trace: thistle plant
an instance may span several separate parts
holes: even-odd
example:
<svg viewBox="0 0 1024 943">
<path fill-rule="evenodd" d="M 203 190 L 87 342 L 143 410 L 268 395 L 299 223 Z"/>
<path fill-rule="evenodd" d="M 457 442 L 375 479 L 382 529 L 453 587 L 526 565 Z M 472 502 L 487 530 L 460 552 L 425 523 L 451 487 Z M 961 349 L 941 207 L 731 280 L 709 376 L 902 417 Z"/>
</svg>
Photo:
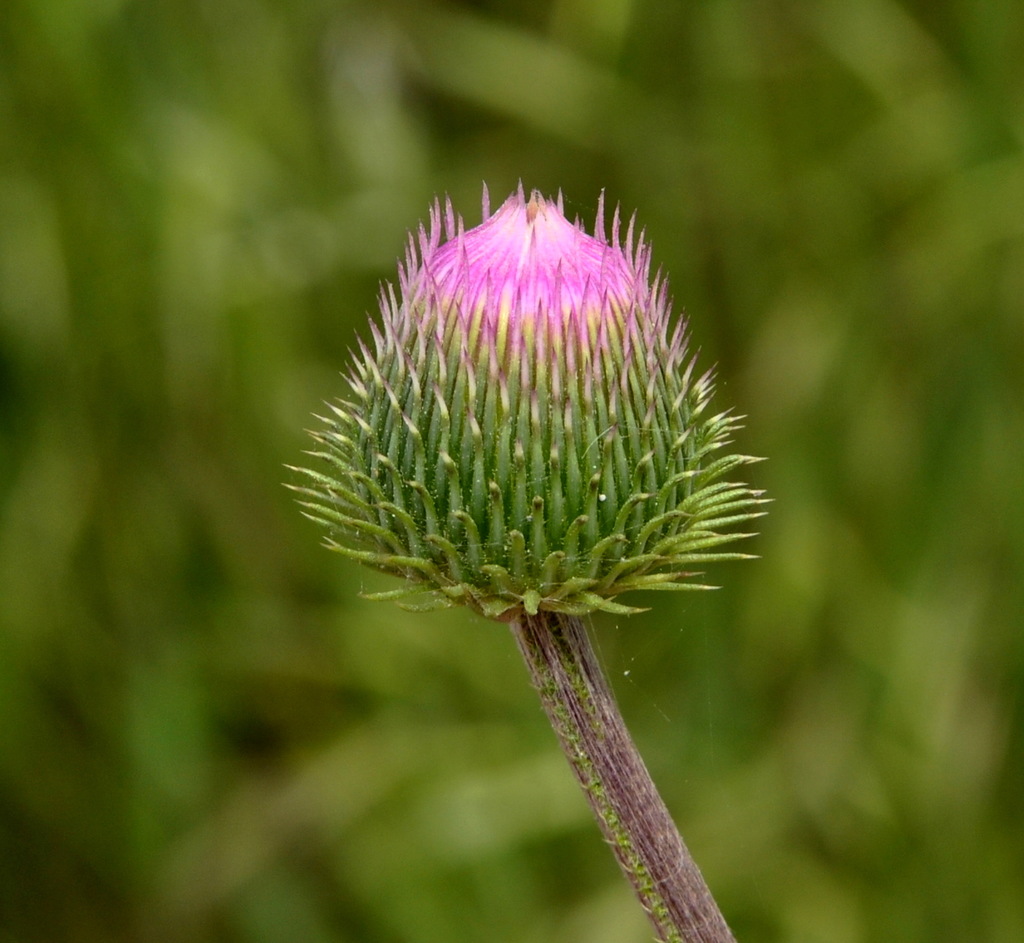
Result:
<svg viewBox="0 0 1024 943">
<path fill-rule="evenodd" d="M 304 512 L 326 528 L 329 548 L 406 582 L 394 590 L 368 595 L 414 609 L 464 605 L 510 625 L 550 720 L 608 841 L 662 941 L 722 941 L 733 939 L 629 737 L 580 618 L 596 610 L 624 614 L 640 611 L 618 600 L 628 590 L 702 590 L 699 567 L 747 555 L 721 549 L 743 535 L 733 528 L 759 514 L 762 495 L 729 477 L 752 457 L 722 453 L 737 425 L 737 416 L 711 410 L 712 374 L 698 373 L 683 321 L 671 325 L 667 282 L 651 270 L 651 250 L 630 219 L 624 234 L 617 209 L 607 239 L 602 198 L 593 235 L 565 217 L 561 195 L 553 201 L 520 188 L 491 215 L 485 188 L 482 224 L 467 231 L 449 203 L 433 205 L 429 225 L 411 236 L 397 287 L 380 292 L 381 319 L 354 357 L 349 397 L 332 405 L 315 437 L 317 469 L 299 469 Z"/>
</svg>

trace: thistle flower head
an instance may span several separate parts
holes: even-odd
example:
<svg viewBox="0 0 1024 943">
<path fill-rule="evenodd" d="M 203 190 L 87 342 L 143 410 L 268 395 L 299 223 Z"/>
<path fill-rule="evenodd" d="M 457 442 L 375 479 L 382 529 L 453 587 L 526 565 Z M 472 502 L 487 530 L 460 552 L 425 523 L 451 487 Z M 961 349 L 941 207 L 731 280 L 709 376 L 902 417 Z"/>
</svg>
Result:
<svg viewBox="0 0 1024 943">
<path fill-rule="evenodd" d="M 601 201 L 593 236 L 564 216 L 561 196 L 554 202 L 520 188 L 491 216 L 484 191 L 484 222 L 467 232 L 449 204 L 434 204 L 429 225 L 411 237 L 396 293 L 390 286 L 381 290 L 381 324 L 371 326 L 372 343 L 361 345 L 349 377 L 351 397 L 334 405 L 316 439 L 324 470 L 304 470 L 303 503 L 309 515 L 327 527 L 330 547 L 385 572 L 409 578 L 414 585 L 378 595 L 418 607 L 465 603 L 492 618 L 539 612 L 635 611 L 612 599 L 630 589 L 697 589 L 692 566 L 741 555 L 721 552 L 720 545 L 743 535 L 721 530 L 755 516 L 760 494 L 723 478 L 750 457 L 716 455 L 737 423 L 729 413 L 705 416 L 712 386 L 709 374 L 697 375 L 682 322 L 670 329 L 667 284 L 650 273 L 650 249 L 630 222 L 623 236 L 617 210 L 606 239 Z"/>
</svg>

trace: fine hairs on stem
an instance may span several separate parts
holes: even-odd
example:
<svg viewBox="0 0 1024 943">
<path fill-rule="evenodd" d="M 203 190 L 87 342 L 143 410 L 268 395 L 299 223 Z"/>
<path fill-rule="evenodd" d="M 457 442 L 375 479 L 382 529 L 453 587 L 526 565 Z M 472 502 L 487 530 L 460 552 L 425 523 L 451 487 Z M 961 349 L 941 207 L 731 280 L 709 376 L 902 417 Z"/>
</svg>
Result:
<svg viewBox="0 0 1024 943">
<path fill-rule="evenodd" d="M 509 623 L 555 733 L 607 840 L 662 943 L 735 943 L 735 940 L 661 798 L 628 731 L 583 623 L 575 616 L 540 612 L 535 616 L 523 615 Z"/>
</svg>

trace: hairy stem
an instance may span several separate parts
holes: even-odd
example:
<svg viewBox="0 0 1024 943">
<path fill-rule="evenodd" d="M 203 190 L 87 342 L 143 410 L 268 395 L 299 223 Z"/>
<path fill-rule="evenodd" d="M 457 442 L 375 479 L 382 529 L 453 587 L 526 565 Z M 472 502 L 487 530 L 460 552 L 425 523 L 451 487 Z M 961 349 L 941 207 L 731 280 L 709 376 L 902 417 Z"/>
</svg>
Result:
<svg viewBox="0 0 1024 943">
<path fill-rule="evenodd" d="M 607 839 L 662 943 L 736 943 L 698 868 L 687 849 L 630 736 L 593 649 L 586 628 L 578 618 L 542 612 L 535 616 L 524 615 L 510 624 L 552 726 Z"/>
</svg>

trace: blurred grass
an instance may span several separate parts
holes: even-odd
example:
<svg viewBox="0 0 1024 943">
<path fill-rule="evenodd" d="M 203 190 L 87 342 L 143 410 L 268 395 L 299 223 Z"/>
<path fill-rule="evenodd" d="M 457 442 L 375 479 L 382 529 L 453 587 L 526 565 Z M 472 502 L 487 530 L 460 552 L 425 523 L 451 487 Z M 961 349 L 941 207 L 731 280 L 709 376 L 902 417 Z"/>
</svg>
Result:
<svg viewBox="0 0 1024 943">
<path fill-rule="evenodd" d="M 753 548 L 763 560 L 712 574 L 726 589 L 698 599 L 653 597 L 651 614 L 594 625 L 637 740 L 741 941 L 1006 941 L 1024 939 L 1024 501 L 1024 8 L 1015 3 L 725 0 L 476 3 L 7 0 L 0 20 L 0 942 L 55 941 L 643 941 L 649 934 L 578 796 L 504 631 L 458 613 L 414 617 L 355 594 L 386 583 L 327 554 L 280 484 L 319 402 L 343 392 L 339 373 L 410 228 L 445 191 L 474 223 L 483 179 L 497 200 L 517 183 L 557 190 L 589 224 L 600 190 L 640 214 L 708 363 L 720 362 L 720 401 L 750 416 L 739 447 L 771 458 L 753 473 L 776 501 Z"/>
</svg>

